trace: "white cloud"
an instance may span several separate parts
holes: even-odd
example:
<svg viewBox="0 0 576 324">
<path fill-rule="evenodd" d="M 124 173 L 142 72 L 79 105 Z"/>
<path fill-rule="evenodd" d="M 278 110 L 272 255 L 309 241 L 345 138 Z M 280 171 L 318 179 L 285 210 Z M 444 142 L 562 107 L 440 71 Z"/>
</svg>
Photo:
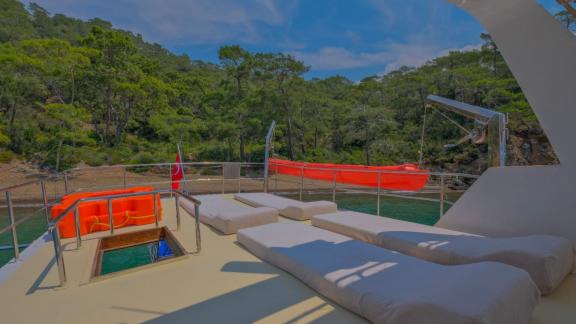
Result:
<svg viewBox="0 0 576 324">
<path fill-rule="evenodd" d="M 54 12 L 60 12 L 85 19 L 99 17 L 112 21 L 116 26 L 140 33 L 148 39 L 165 43 L 210 44 L 233 41 L 251 43 L 259 41 L 262 36 L 259 28 L 259 24 L 277 27 L 285 25 L 296 6 L 298 0 L 245 0 L 241 1 L 233 0 L 221 0 L 217 1 L 205 0 L 117 0 L 112 3 L 100 0 L 75 1 L 71 0 L 34 0 L 39 4 Z"/>
<path fill-rule="evenodd" d="M 255 24 L 260 23 L 272 25 L 280 25 L 283 21 L 283 17 L 278 12 L 272 1 L 258 0 L 238 2 L 233 0 L 219 1 L 202 0 L 190 1 L 174 0 L 168 1 L 140 0 L 134 8 L 136 12 L 147 24 L 148 33 L 153 33 L 160 37 L 175 40 L 186 38 L 196 42 L 214 42 L 237 39 L 247 42 L 253 42 L 259 39 L 259 34 Z"/>
<path fill-rule="evenodd" d="M 396 43 L 387 45 L 384 50 L 375 52 L 363 52 L 357 53 L 341 47 L 325 47 L 315 52 L 292 52 L 293 55 L 307 64 L 312 66 L 312 69 L 321 70 L 341 70 L 372 67 L 385 66 L 384 73 L 388 73 L 403 66 L 408 66 L 417 67 L 422 65 L 434 58 L 445 55 L 454 50 L 467 51 L 478 49 L 481 45 L 468 45 L 460 48 L 442 49 L 435 45 L 421 44 L 402 44 Z"/>
</svg>

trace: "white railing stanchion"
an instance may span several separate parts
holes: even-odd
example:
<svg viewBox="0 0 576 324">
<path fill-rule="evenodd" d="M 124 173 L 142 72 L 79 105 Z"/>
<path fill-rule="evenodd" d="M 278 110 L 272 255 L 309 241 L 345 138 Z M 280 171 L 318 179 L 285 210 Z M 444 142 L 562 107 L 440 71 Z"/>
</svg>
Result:
<svg viewBox="0 0 576 324">
<path fill-rule="evenodd" d="M 381 174 L 379 171 L 377 181 L 377 216 L 380 216 L 381 212 L 380 213 L 381 197 Z"/>
<path fill-rule="evenodd" d="M 200 253 L 201 251 L 201 237 L 199 221 L 199 215 L 200 213 L 198 204 L 194 204 L 195 217 L 196 231 L 196 253 Z"/>
<path fill-rule="evenodd" d="M 169 184 L 171 189 L 172 187 L 172 178 L 173 176 L 172 171 L 173 173 L 172 168 L 172 164 L 170 163 L 168 167 L 169 167 Z M 170 192 L 170 196 L 172 199 L 173 194 L 174 193 Z"/>
<path fill-rule="evenodd" d="M 299 200 L 301 201 L 303 200 L 303 196 L 304 180 L 304 168 L 302 165 L 300 172 L 300 183 L 299 196 Z"/>
<path fill-rule="evenodd" d="M 278 167 L 276 164 L 275 179 L 275 194 L 277 194 L 278 190 Z"/>
<path fill-rule="evenodd" d="M 337 187 L 336 178 L 336 170 L 334 170 L 333 173 L 332 190 L 332 202 L 335 202 L 336 200 L 336 185 Z"/>
<path fill-rule="evenodd" d="M 11 195 L 11 191 L 6 191 L 5 196 L 6 194 L 6 200 L 8 211 L 9 220 L 10 224 L 13 244 L 14 250 L 14 256 L 15 260 L 18 260 L 20 256 L 19 245 L 18 241 L 16 224 Z"/>
<path fill-rule="evenodd" d="M 155 192 L 152 196 L 153 196 L 154 215 L 155 221 L 155 227 L 159 227 L 159 216 L 158 205 L 157 196 Z"/>
<path fill-rule="evenodd" d="M 48 209 L 49 208 L 48 203 L 47 193 L 46 188 L 45 180 L 41 180 L 40 185 L 41 185 L 42 199 L 43 206 L 47 224 L 47 226 L 50 222 L 51 221 Z"/>
<path fill-rule="evenodd" d="M 77 206 L 74 210 L 75 229 L 76 241 L 76 249 L 80 249 L 81 245 L 81 239 L 80 224 L 79 209 Z"/>
<path fill-rule="evenodd" d="M 181 225 L 180 215 L 179 202 L 179 195 L 176 194 L 175 197 L 175 203 L 176 213 L 177 227 L 177 231 L 180 231 Z M 171 194 L 172 196 L 172 191 Z"/>
<path fill-rule="evenodd" d="M 68 194 L 69 192 L 69 185 L 68 174 L 65 173 L 64 176 L 64 186 L 65 194 Z"/>
<path fill-rule="evenodd" d="M 224 164 L 222 164 L 221 169 L 222 174 L 221 179 L 221 194 L 224 194 L 225 192 L 225 188 L 224 190 L 225 185 L 224 168 Z"/>
<path fill-rule="evenodd" d="M 114 233 L 114 223 L 113 212 L 112 199 L 108 198 L 107 201 L 108 206 L 109 222 L 109 226 L 110 234 L 113 235 Z"/>
<path fill-rule="evenodd" d="M 51 225 L 50 228 L 51 228 L 50 232 L 52 237 L 54 250 L 55 254 L 55 258 L 57 266 L 59 278 L 60 286 L 64 286 L 67 280 L 66 275 L 62 250 L 62 246 L 60 241 L 60 237 L 59 230 L 57 225 Z"/>
<path fill-rule="evenodd" d="M 440 184 L 441 188 L 440 189 L 440 217 L 442 217 L 444 213 L 444 208 L 445 190 L 445 180 L 444 175 L 441 175 Z"/>
</svg>

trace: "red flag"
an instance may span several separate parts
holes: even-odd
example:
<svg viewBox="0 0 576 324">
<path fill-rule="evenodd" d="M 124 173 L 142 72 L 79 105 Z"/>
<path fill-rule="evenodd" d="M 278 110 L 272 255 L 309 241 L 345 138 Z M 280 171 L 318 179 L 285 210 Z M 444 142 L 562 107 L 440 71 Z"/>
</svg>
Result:
<svg viewBox="0 0 576 324">
<path fill-rule="evenodd" d="M 174 190 L 178 190 L 180 183 L 183 178 L 183 173 L 182 166 L 179 154 L 177 154 L 176 157 L 176 161 L 172 168 L 172 179 L 171 177 L 172 183 L 172 189 Z"/>
</svg>

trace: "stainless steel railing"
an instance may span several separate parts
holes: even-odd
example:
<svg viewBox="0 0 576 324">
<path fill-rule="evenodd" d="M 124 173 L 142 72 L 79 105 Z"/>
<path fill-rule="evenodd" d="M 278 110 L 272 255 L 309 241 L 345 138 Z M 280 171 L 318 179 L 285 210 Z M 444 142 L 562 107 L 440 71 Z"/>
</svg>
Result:
<svg viewBox="0 0 576 324">
<path fill-rule="evenodd" d="M 451 203 L 446 199 L 447 194 L 453 192 L 447 189 L 451 178 L 474 179 L 480 176 L 460 173 L 425 172 L 382 170 L 359 170 L 354 172 L 369 173 L 378 173 L 378 187 L 372 188 L 351 185 L 352 189 L 338 182 L 337 175 L 338 169 L 330 169 L 308 166 L 300 167 L 298 176 L 279 176 L 275 168 L 277 164 L 271 163 L 269 169 L 269 179 L 263 178 L 264 163 L 235 163 L 241 167 L 237 178 L 225 178 L 224 173 L 225 166 L 230 162 L 192 162 L 182 164 L 187 177 L 181 181 L 186 189 L 188 184 L 201 184 L 197 186 L 191 186 L 194 191 L 210 187 L 211 193 L 239 192 L 243 190 L 259 190 L 260 186 L 264 192 L 267 184 L 274 184 L 274 190 L 269 190 L 279 195 L 286 191 L 297 194 L 302 200 L 305 190 L 324 190 L 323 186 L 329 187 L 333 201 L 342 194 L 351 193 L 366 193 L 375 194 L 376 213 L 380 216 L 381 198 L 387 196 L 426 201 L 433 201 L 439 203 L 439 214 L 443 216 L 446 206 Z M 176 163 L 157 163 L 155 164 L 119 165 L 90 168 L 76 168 L 57 175 L 12 186 L 1 188 L 0 192 L 11 192 L 17 195 L 6 194 L 6 207 L 10 204 L 14 208 L 8 208 L 9 225 L 0 230 L 0 234 L 11 232 L 15 259 L 19 258 L 20 250 L 19 239 L 15 229 L 33 216 L 15 218 L 14 209 L 23 205 L 18 205 L 17 191 L 31 191 L 40 189 L 42 193 L 34 191 L 36 199 L 33 207 L 42 207 L 48 225 L 51 221 L 50 206 L 57 202 L 60 194 L 64 195 L 71 192 L 146 185 L 161 188 L 170 187 L 172 168 Z M 387 174 L 426 175 L 430 176 L 428 191 L 438 198 L 422 197 L 386 189 L 381 186 Z M 305 189 L 311 187 L 311 181 L 304 177 L 306 170 L 333 171 L 332 181 L 318 182 L 318 189 Z M 51 194 L 49 202 L 46 185 L 48 181 L 58 181 L 51 184 Z M 170 190 L 164 190 L 162 194 L 169 194 L 178 200 L 181 196 Z M 97 177 L 90 176 L 89 172 L 97 172 Z M 279 182 L 283 182 L 281 187 L 279 190 Z M 88 182 L 88 186 L 79 184 Z M 33 185 L 33 189 L 24 188 Z M 179 223 L 179 214 L 176 219 Z M 191 172 L 195 177 L 189 176 Z M 17 204 L 12 203 L 16 199 Z"/>
<path fill-rule="evenodd" d="M 9 224 L 7 227 L 0 229 L 0 234 L 10 231 L 11 233 L 14 252 L 14 259 L 17 260 L 20 258 L 20 247 L 24 245 L 18 243 L 17 226 L 24 223 L 34 216 L 34 214 L 29 215 L 18 220 L 15 219 L 14 206 L 12 194 L 13 191 L 33 185 L 40 184 L 41 190 L 41 197 L 42 201 L 41 205 L 47 222 L 49 221 L 49 211 L 48 213 L 49 205 L 46 187 L 47 178 L 41 178 L 43 179 L 29 181 L 15 185 L 7 186 L 9 187 L 0 188 L 0 192 L 5 192 L 6 206 L 8 213 L 8 218 Z"/>
<path fill-rule="evenodd" d="M 382 188 L 381 183 L 385 176 L 390 174 L 401 175 L 425 175 L 440 178 L 437 185 L 439 198 L 435 201 L 439 203 L 439 213 L 441 217 L 445 213 L 446 205 L 451 203 L 446 199 L 447 191 L 447 185 L 446 180 L 450 178 L 475 179 L 479 177 L 478 175 L 459 173 L 429 172 L 415 171 L 389 170 L 367 170 L 331 169 L 318 167 L 304 166 L 288 166 L 300 169 L 300 175 L 293 178 L 298 178 L 298 196 L 301 201 L 303 197 L 305 179 L 304 174 L 306 170 L 316 170 L 333 172 L 332 183 L 331 187 L 332 193 L 332 200 L 336 201 L 336 194 L 340 185 L 337 181 L 337 172 L 342 171 L 364 173 L 378 173 L 378 185 L 376 189 L 376 196 L 377 214 L 380 215 L 381 196 L 391 196 L 389 190 Z M 267 191 L 267 184 L 271 183 L 268 181 L 273 175 L 276 188 L 278 184 L 278 175 L 275 168 L 277 165 L 271 162 L 269 166 L 269 179 L 266 179 L 262 177 L 244 177 L 240 176 L 235 179 L 226 179 L 224 176 L 224 165 L 229 162 L 191 162 L 182 164 L 184 168 L 208 168 L 211 170 L 217 170 L 222 169 L 221 176 L 218 176 L 181 180 L 184 185 L 191 183 L 201 183 L 220 182 L 220 193 L 225 193 L 225 186 L 231 182 L 238 182 L 235 191 L 241 192 L 242 188 L 241 184 L 243 180 L 263 181 L 263 191 Z M 158 181 L 139 183 L 137 185 L 145 185 L 162 186 L 170 184 L 171 172 L 174 163 L 158 163 L 155 164 L 121 165 L 98 167 L 97 170 L 102 171 L 108 169 L 123 169 L 122 184 L 116 184 L 103 187 L 103 186 L 79 188 L 71 191 L 82 190 L 95 190 L 109 188 L 126 187 L 128 184 L 126 175 L 129 168 L 144 168 L 169 167 L 168 178 L 166 181 Z M 246 168 L 260 168 L 264 169 L 264 163 L 238 163 L 241 169 Z M 71 177 L 76 172 L 91 170 L 94 168 L 77 168 L 71 170 L 69 174 Z M 430 198 L 418 197 L 405 197 L 410 199 L 426 201 L 430 201 Z M 278 193 L 277 187 L 273 192 Z M 129 185 L 135 185 L 137 184 L 131 183 Z"/>
<path fill-rule="evenodd" d="M 152 195 L 154 202 L 154 210 L 155 226 L 159 227 L 159 215 L 158 210 L 157 197 L 166 194 L 175 195 L 177 232 L 181 226 L 179 206 L 179 198 L 183 198 L 190 201 L 194 204 L 195 212 L 196 248 L 195 254 L 201 253 L 201 236 L 199 218 L 199 207 L 202 203 L 190 195 L 177 190 L 169 189 L 162 189 L 146 192 L 142 192 L 92 197 L 86 197 L 78 199 L 71 205 L 51 220 L 48 225 L 48 230 L 51 235 L 53 241 L 55 256 L 59 277 L 60 285 L 64 286 L 67 280 L 63 256 L 63 252 L 58 225 L 61 221 L 70 215 L 73 210 L 75 222 L 76 249 L 80 249 L 82 244 L 79 215 L 79 205 L 84 202 L 107 201 L 108 209 L 110 235 L 114 233 L 112 201 L 115 199 L 142 196 Z"/>
<path fill-rule="evenodd" d="M 124 188 L 137 185 L 149 185 L 157 187 L 163 187 L 171 185 L 172 170 L 176 163 L 156 163 L 152 164 L 137 164 L 104 166 L 93 168 L 88 167 L 76 168 L 67 171 L 63 177 L 68 192 L 91 190 L 101 190 L 117 188 Z M 182 164 L 186 176 L 180 181 L 185 187 L 193 183 L 215 182 L 220 181 L 220 192 L 225 193 L 226 186 L 231 183 L 236 183 L 234 191 L 242 191 L 242 183 L 249 180 L 262 182 L 262 189 L 265 188 L 265 178 L 259 174 L 264 172 L 264 163 L 208 162 L 188 162 Z M 114 183 L 85 186 L 73 186 L 76 179 L 81 178 L 96 170 L 100 176 L 115 174 Z M 231 164 L 235 164 L 239 166 L 239 174 L 233 178 L 229 178 L 225 177 L 225 166 Z M 130 182 L 129 175 L 133 176 L 137 180 L 139 178 L 134 176 L 140 174 L 145 174 L 154 179 L 153 181 L 139 182 Z M 198 172 L 197 177 L 191 178 L 186 171 Z M 257 172 L 258 176 L 250 175 L 242 175 Z M 141 173 L 141 170 L 149 170 L 150 172 Z M 261 172 L 254 171 L 261 168 Z M 211 174 L 206 177 L 205 173 Z"/>
<path fill-rule="evenodd" d="M 277 178 L 278 174 L 275 167 L 292 168 L 299 169 L 299 181 L 298 196 L 301 201 L 303 198 L 305 175 L 305 170 L 332 172 L 332 183 L 331 187 L 332 195 L 332 201 L 335 202 L 338 182 L 337 181 L 337 174 L 341 171 L 363 174 L 368 173 L 377 174 L 376 201 L 376 205 L 377 215 L 380 216 L 381 197 L 385 195 L 390 196 L 391 194 L 387 193 L 383 193 L 382 182 L 383 176 L 391 174 L 396 175 L 422 175 L 439 177 L 439 198 L 436 200 L 439 204 L 439 213 L 440 217 L 445 214 L 446 196 L 446 178 L 453 177 L 457 178 L 478 179 L 479 175 L 474 175 L 462 173 L 451 173 L 423 171 L 384 170 L 367 170 L 339 169 L 303 166 L 292 166 L 273 164 L 269 166 L 271 171 L 275 176 L 275 182 L 277 187 Z M 430 201 L 430 198 L 418 197 L 401 197 L 416 200 Z M 275 188 L 275 192 L 279 191 Z M 398 197 L 399 195 L 394 195 Z"/>
</svg>

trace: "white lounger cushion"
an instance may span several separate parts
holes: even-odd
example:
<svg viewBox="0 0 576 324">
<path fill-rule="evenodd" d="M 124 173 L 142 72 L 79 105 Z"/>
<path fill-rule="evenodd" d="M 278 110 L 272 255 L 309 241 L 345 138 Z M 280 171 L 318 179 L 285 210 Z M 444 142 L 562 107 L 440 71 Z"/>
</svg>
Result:
<svg viewBox="0 0 576 324">
<path fill-rule="evenodd" d="M 206 195 L 194 197 L 202 202 L 200 209 L 200 213 L 199 217 L 202 222 L 215 228 L 225 234 L 231 234 L 236 233 L 239 229 L 262 225 L 272 223 L 278 221 L 278 210 L 264 207 L 260 208 L 248 207 L 217 195 Z M 179 200 L 180 205 L 192 215 L 194 215 L 194 204 L 187 200 Z"/>
<path fill-rule="evenodd" d="M 491 238 L 393 219 L 355 212 L 341 212 L 315 216 L 312 220 L 313 225 L 392 250 L 440 264 L 451 265 L 474 263 L 484 261 L 491 261 L 500 262 L 521 268 L 528 272 L 543 294 L 551 293 L 571 271 L 574 261 L 573 245 L 569 240 L 559 237 L 544 235 L 536 235 L 506 238 Z"/>
<path fill-rule="evenodd" d="M 460 324 L 465 323 L 486 323 L 496 324 L 529 323 L 533 310 L 539 299 L 539 291 L 525 271 L 504 264 L 488 262 L 457 266 L 444 266 L 393 252 L 331 232 L 300 223 L 290 222 L 281 222 L 238 231 L 237 237 L 240 243 L 258 257 L 290 273 L 329 299 L 375 323 L 399 324 L 426 323 Z"/>
<path fill-rule="evenodd" d="M 308 220 L 314 215 L 337 212 L 337 206 L 335 203 L 327 201 L 303 202 L 290 199 L 266 193 L 243 193 L 241 194 L 236 194 L 235 199 L 252 206 L 257 207 L 268 207 L 277 209 L 282 216 L 297 220 Z"/>
</svg>

